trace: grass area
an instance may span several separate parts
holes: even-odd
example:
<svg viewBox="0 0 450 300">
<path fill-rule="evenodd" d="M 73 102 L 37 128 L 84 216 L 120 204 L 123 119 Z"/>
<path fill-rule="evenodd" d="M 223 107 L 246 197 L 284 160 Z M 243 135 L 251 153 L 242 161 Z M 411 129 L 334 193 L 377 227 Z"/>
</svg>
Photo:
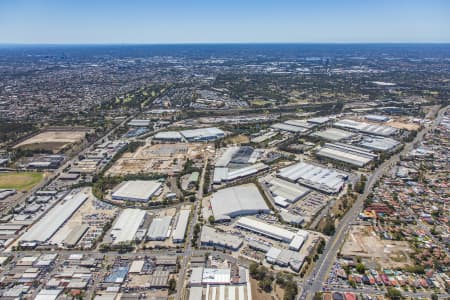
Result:
<svg viewBox="0 0 450 300">
<path fill-rule="evenodd" d="M 29 190 L 41 181 L 44 176 L 44 173 L 32 172 L 14 172 L 12 173 L 4 173 L 0 174 L 0 188 L 6 188 L 15 189 L 21 191 L 25 190 Z"/>
</svg>

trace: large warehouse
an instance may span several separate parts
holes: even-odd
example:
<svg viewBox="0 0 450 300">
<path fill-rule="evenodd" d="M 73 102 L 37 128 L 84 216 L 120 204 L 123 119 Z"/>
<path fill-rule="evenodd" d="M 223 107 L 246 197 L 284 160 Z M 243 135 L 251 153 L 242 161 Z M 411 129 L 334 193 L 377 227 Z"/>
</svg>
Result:
<svg viewBox="0 0 450 300">
<path fill-rule="evenodd" d="M 232 181 L 238 179 L 244 178 L 255 174 L 262 171 L 266 170 L 270 167 L 262 163 L 257 163 L 252 165 L 237 169 L 232 169 L 225 167 L 217 167 L 214 169 L 213 184 L 219 184 L 223 182 Z"/>
<path fill-rule="evenodd" d="M 111 230 L 111 236 L 113 239 L 113 244 L 115 245 L 126 242 L 130 242 L 134 240 L 137 232 L 141 225 L 143 224 L 146 213 L 144 210 L 134 209 L 124 209 L 116 220 Z"/>
<path fill-rule="evenodd" d="M 300 162 L 284 168 L 279 171 L 278 176 L 292 182 L 296 182 L 326 193 L 337 193 L 342 190 L 348 175 L 337 171 L 316 165 Z"/>
<path fill-rule="evenodd" d="M 274 178 L 267 183 L 271 186 L 269 188 L 271 192 L 274 197 L 281 197 L 285 201 L 290 202 L 288 203 L 293 203 L 297 201 L 301 198 L 305 196 L 310 190 L 307 188 L 291 182 L 278 178 Z"/>
<path fill-rule="evenodd" d="M 167 239 L 170 235 L 170 226 L 172 218 L 171 216 L 164 216 L 166 217 L 157 218 L 153 219 L 153 220 L 148 230 L 147 235 L 147 239 L 150 240 L 163 240 Z"/>
<path fill-rule="evenodd" d="M 127 181 L 123 182 L 113 191 L 112 195 L 112 199 L 115 200 L 131 201 L 140 202 L 146 202 L 150 200 L 152 196 L 158 193 L 161 189 L 162 183 L 158 181 L 148 180 L 135 180 L 133 181 Z"/>
<path fill-rule="evenodd" d="M 334 126 L 346 129 L 348 129 L 365 133 L 383 136 L 390 136 L 395 134 L 399 131 L 397 129 L 389 126 L 379 125 L 356 121 L 348 119 L 343 119 L 333 124 L 335 125 Z"/>
<path fill-rule="evenodd" d="M 356 135 L 354 132 L 346 131 L 341 129 L 335 128 L 328 128 L 323 131 L 319 131 L 312 134 L 311 136 L 317 137 L 326 140 L 335 142 L 354 137 Z"/>
<path fill-rule="evenodd" d="M 376 159 L 377 155 L 366 149 L 350 145 L 339 143 L 327 143 L 316 152 L 317 156 L 332 160 L 349 165 L 356 167 L 363 167 Z"/>
<path fill-rule="evenodd" d="M 390 151 L 394 149 L 400 145 L 400 142 L 397 141 L 391 138 L 384 137 L 368 136 L 364 136 L 362 141 L 358 144 L 361 146 L 375 151 L 385 152 Z"/>
<path fill-rule="evenodd" d="M 22 242 L 35 242 L 42 243 L 48 241 L 61 227 L 78 209 L 89 197 L 85 194 L 80 192 L 76 194 L 70 194 L 58 203 L 23 235 L 20 240 Z"/>
<path fill-rule="evenodd" d="M 176 225 L 172 235 L 172 241 L 175 243 L 179 243 L 184 242 L 185 238 L 185 235 L 189 219 L 190 214 L 190 210 L 186 209 L 180 211 Z"/>
<path fill-rule="evenodd" d="M 187 130 L 184 130 L 180 132 L 187 141 L 209 141 L 216 140 L 225 136 L 225 133 L 221 130 L 215 127 L 211 127 L 207 128 L 203 128 Z"/>
<path fill-rule="evenodd" d="M 225 220 L 238 216 L 262 213 L 270 213 L 270 210 L 255 184 L 243 184 L 245 185 L 234 186 L 220 190 L 214 193 L 210 201 L 214 217 L 216 221 Z"/>
</svg>

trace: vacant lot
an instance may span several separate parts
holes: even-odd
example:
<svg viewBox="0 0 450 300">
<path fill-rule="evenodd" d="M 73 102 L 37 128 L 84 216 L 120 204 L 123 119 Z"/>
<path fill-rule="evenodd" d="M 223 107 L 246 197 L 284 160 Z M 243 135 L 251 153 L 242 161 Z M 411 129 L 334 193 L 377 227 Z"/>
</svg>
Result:
<svg viewBox="0 0 450 300">
<path fill-rule="evenodd" d="M 25 190 L 25 191 L 29 190 L 34 186 L 41 181 L 44 176 L 44 173 L 30 172 L 16 172 L 12 173 L 0 173 L 0 188 L 6 188 L 15 189 L 21 191 Z"/>
<path fill-rule="evenodd" d="M 87 131 L 83 130 L 78 131 L 74 131 L 70 130 L 64 131 L 56 130 L 58 131 L 47 131 L 43 132 L 31 137 L 16 145 L 14 148 L 19 148 L 29 150 L 41 150 L 52 151 L 55 153 L 68 146 L 71 144 L 79 142 L 83 140 L 85 136 Z"/>
<path fill-rule="evenodd" d="M 401 268 L 411 264 L 409 255 L 413 252 L 408 243 L 409 242 L 401 241 L 383 240 L 376 234 L 371 226 L 352 226 L 348 236 L 341 250 L 341 254 L 346 257 L 351 256 L 371 259 L 377 263 L 383 268 Z"/>
</svg>

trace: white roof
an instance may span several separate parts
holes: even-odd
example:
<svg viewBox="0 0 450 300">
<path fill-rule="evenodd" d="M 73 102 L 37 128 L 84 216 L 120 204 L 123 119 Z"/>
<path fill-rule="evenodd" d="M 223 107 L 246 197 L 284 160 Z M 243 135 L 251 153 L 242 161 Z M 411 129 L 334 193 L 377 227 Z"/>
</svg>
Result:
<svg viewBox="0 0 450 300">
<path fill-rule="evenodd" d="M 213 178 L 214 183 L 219 183 L 223 181 L 230 181 L 248 176 L 255 174 L 261 171 L 269 168 L 268 166 L 262 163 L 257 163 L 252 165 L 237 169 L 232 169 L 221 167 L 216 167 L 214 171 L 214 180 Z"/>
<path fill-rule="evenodd" d="M 153 137 L 156 139 L 170 139 L 168 140 L 177 139 L 182 139 L 182 135 L 179 132 L 175 131 L 168 131 L 166 132 L 159 132 Z"/>
<path fill-rule="evenodd" d="M 149 126 L 150 122 L 150 120 L 146 119 L 135 119 L 131 120 L 128 124 L 130 126 Z"/>
<path fill-rule="evenodd" d="M 300 162 L 284 168 L 279 171 L 278 175 L 282 178 L 292 181 L 296 181 L 307 186 L 312 187 L 325 192 L 329 192 L 336 193 L 341 189 L 345 182 L 345 180 L 348 176 L 344 173 L 316 165 Z"/>
<path fill-rule="evenodd" d="M 112 198 L 127 200 L 148 201 L 158 190 L 162 186 L 162 182 L 151 180 L 135 180 L 133 181 L 126 181 L 120 184 L 112 194 Z"/>
<path fill-rule="evenodd" d="M 231 270 L 229 269 L 220 269 L 206 268 L 204 269 L 203 270 L 202 279 L 202 283 L 205 284 L 225 284 L 230 283 L 231 279 Z"/>
<path fill-rule="evenodd" d="M 62 293 L 62 289 L 44 289 L 40 291 L 34 299 L 37 300 L 54 300 Z"/>
<path fill-rule="evenodd" d="M 360 142 L 360 145 L 366 148 L 375 150 L 380 151 L 388 151 L 394 148 L 400 144 L 401 143 L 391 138 L 383 137 L 366 136 L 362 138 L 364 140 Z"/>
<path fill-rule="evenodd" d="M 292 203 L 298 200 L 307 194 L 310 190 L 307 188 L 294 183 L 289 182 L 279 178 L 274 178 L 269 181 L 270 186 L 270 190 L 274 195 L 279 196 L 285 199 L 289 202 Z"/>
<path fill-rule="evenodd" d="M 360 122 L 348 119 L 342 119 L 334 124 L 334 126 L 351 129 L 356 130 L 362 132 L 374 134 L 383 136 L 387 136 L 395 134 L 398 130 L 395 128 L 388 126 L 372 124 L 367 123 L 363 122 Z"/>
<path fill-rule="evenodd" d="M 26 232 L 20 239 L 22 241 L 29 241 L 44 242 L 50 239 L 56 232 L 77 209 L 87 200 L 88 196 L 86 194 L 79 192 L 81 193 L 67 195 L 65 198 L 58 203 L 46 214 Z"/>
<path fill-rule="evenodd" d="M 113 227 L 112 226 L 111 234 L 114 238 L 113 244 L 118 244 L 122 242 L 129 242 L 133 240 L 137 231 L 142 223 L 146 214 L 145 210 L 127 208 L 123 210 L 117 219 Z"/>
<path fill-rule="evenodd" d="M 336 128 L 327 128 L 326 130 L 313 133 L 312 136 L 316 136 L 327 140 L 334 141 L 338 141 L 349 138 L 355 136 L 355 133 Z"/>
<path fill-rule="evenodd" d="M 215 127 L 211 127 L 207 128 L 201 128 L 197 129 L 185 130 L 181 131 L 181 134 L 187 139 L 200 139 L 204 138 L 217 137 L 224 136 L 224 132 L 221 130 Z"/>
<path fill-rule="evenodd" d="M 279 240 L 286 242 L 290 242 L 294 237 L 296 233 L 288 230 L 281 227 L 266 223 L 253 218 L 246 217 L 242 217 L 237 221 L 236 225 L 245 229 L 270 237 L 274 239 Z"/>
<path fill-rule="evenodd" d="M 336 144 L 326 143 L 321 149 L 316 152 L 317 155 L 329 158 L 335 160 L 340 161 L 356 166 L 360 167 L 364 166 L 376 158 L 378 156 L 363 148 L 337 143 Z"/>
<path fill-rule="evenodd" d="M 272 128 L 285 131 L 297 133 L 300 132 L 304 132 L 308 131 L 308 129 L 304 127 L 301 127 L 287 124 L 283 123 L 278 123 L 274 124 L 270 127 Z"/>
<path fill-rule="evenodd" d="M 266 212 L 270 212 L 270 211 L 265 201 L 255 184 L 245 184 L 243 185 L 235 186 L 223 189 L 218 191 L 213 194 L 210 202 L 216 220 L 218 220 L 225 216 L 233 217 L 238 215 L 247 214 L 256 214 L 260 211 Z"/>
<path fill-rule="evenodd" d="M 190 210 L 181 210 L 178 218 L 177 223 L 172 235 L 172 239 L 180 241 L 180 240 L 184 240 L 184 238 L 190 214 Z"/>
<path fill-rule="evenodd" d="M 153 220 L 148 230 L 147 236 L 151 239 L 166 239 L 169 235 L 169 229 L 172 218 L 171 216 L 164 216 L 166 217 L 152 219 Z"/>
<path fill-rule="evenodd" d="M 129 271 L 129 273 L 140 273 L 142 270 L 144 266 L 145 262 L 144 260 L 136 260 L 132 262 Z"/>
<path fill-rule="evenodd" d="M 217 160 L 215 164 L 216 167 L 226 167 L 229 163 L 232 158 L 232 156 L 241 148 L 237 146 L 230 146 L 232 147 L 228 147 L 224 152 Z"/>
</svg>

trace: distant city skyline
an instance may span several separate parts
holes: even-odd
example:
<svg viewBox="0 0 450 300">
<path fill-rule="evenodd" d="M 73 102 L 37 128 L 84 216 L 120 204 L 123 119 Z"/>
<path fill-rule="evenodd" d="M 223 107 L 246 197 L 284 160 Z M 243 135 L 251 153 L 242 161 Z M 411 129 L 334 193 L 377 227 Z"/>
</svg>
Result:
<svg viewBox="0 0 450 300">
<path fill-rule="evenodd" d="M 235 0 L 223 1 L 157 1 L 81 0 L 77 1 L 53 0 L 1 0 L 0 5 L 0 44 L 172 44 L 195 43 L 446 43 L 450 42 L 450 1 L 438 0 L 359 1 L 355 0 L 333 1 L 329 0 L 307 1 L 273 1 L 259 0 L 239 1 Z"/>
</svg>

